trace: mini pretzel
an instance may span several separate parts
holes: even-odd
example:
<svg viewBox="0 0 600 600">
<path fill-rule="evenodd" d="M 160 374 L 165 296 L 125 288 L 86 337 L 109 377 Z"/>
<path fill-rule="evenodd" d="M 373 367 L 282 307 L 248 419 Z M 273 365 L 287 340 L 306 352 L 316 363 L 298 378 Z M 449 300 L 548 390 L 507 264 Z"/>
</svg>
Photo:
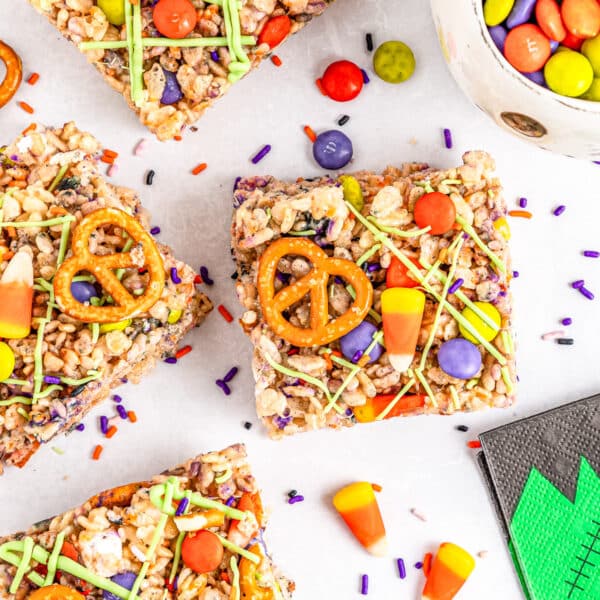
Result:
<svg viewBox="0 0 600 600">
<path fill-rule="evenodd" d="M 63 312 L 76 319 L 87 322 L 109 323 L 122 321 L 148 310 L 160 299 L 165 283 L 165 273 L 162 258 L 153 240 L 136 220 L 122 211 L 112 208 L 105 208 L 92 212 L 82 220 L 73 232 L 71 244 L 72 256 L 59 267 L 54 279 L 55 300 Z M 136 243 L 142 246 L 149 282 L 143 294 L 139 296 L 133 296 L 125 288 L 114 272 L 115 270 L 139 266 L 129 251 L 102 256 L 92 254 L 89 249 L 89 238 L 95 230 L 104 225 L 114 225 L 127 232 Z M 96 278 L 106 292 L 113 298 L 115 305 L 99 307 L 85 305 L 77 301 L 71 293 L 71 284 L 74 277 L 82 271 L 87 271 Z"/>
<path fill-rule="evenodd" d="M 245 557 L 240 560 L 239 568 L 240 580 L 240 590 L 242 600 L 274 600 L 275 597 L 272 588 L 264 588 L 257 585 L 260 564 L 257 565 Z M 261 557 L 261 562 L 264 558 L 257 543 L 249 548 L 249 552 Z M 231 594 L 229 599 L 233 599 L 233 589 Z"/>
<path fill-rule="evenodd" d="M 373 298 L 373 288 L 365 274 L 355 263 L 343 259 L 331 258 L 315 243 L 305 239 L 293 238 L 280 238 L 269 246 L 260 259 L 258 275 L 258 292 L 264 318 L 275 333 L 295 346 L 306 347 L 317 345 L 324 345 L 344 335 L 360 324 L 367 314 L 371 306 Z M 328 280 L 331 275 L 339 276 L 352 286 L 356 293 L 355 301 L 346 313 L 330 321 L 328 305 Z M 275 278 L 279 262 L 285 255 L 296 255 L 306 257 L 313 265 L 312 270 L 296 282 L 275 293 Z M 282 312 L 308 294 L 310 295 L 310 329 L 293 326 L 283 317 Z"/>
<path fill-rule="evenodd" d="M 84 600 L 84 596 L 72 588 L 57 584 L 52 585 L 40 588 L 35 591 L 28 596 L 28 600 Z"/>
<path fill-rule="evenodd" d="M 4 62 L 6 69 L 5 77 L 0 86 L 0 108 L 7 104 L 12 98 L 20 86 L 22 79 L 22 66 L 20 58 L 12 48 L 0 40 L 0 61 Z"/>
</svg>

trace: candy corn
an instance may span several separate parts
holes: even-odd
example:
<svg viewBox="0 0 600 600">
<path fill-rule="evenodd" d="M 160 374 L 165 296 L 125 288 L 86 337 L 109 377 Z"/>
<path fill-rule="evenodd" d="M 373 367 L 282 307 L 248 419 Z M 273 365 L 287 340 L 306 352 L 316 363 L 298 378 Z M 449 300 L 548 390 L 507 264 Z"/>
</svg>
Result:
<svg viewBox="0 0 600 600">
<path fill-rule="evenodd" d="M 33 291 L 33 268 L 31 256 L 23 251 L 18 251 L 10 261 L 0 279 L 0 337 L 12 339 L 18 339 L 26 337 L 30 331 L 32 313 Z"/>
<path fill-rule="evenodd" d="M 450 600 L 454 598 L 475 567 L 475 562 L 472 556 L 462 548 L 454 544 L 445 542 L 441 544 L 431 566 L 422 595 L 422 600 Z"/>
<path fill-rule="evenodd" d="M 382 293 L 381 297 L 384 337 L 386 347 L 391 365 L 399 372 L 405 372 L 411 365 L 414 355 L 420 330 L 425 304 L 425 296 L 420 290 L 403 288 L 389 288 Z"/>
<path fill-rule="evenodd" d="M 336 493 L 333 499 L 334 506 L 359 542 L 372 554 L 376 556 L 384 556 L 387 552 L 387 542 L 385 529 L 373 489 L 372 484 L 367 482 L 356 482 L 343 488 Z"/>
</svg>

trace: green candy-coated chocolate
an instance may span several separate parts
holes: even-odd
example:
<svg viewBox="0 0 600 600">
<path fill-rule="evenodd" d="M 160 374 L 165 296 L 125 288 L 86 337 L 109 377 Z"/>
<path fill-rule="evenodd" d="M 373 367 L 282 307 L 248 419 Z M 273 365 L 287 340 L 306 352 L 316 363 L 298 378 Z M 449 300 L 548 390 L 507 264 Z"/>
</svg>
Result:
<svg viewBox="0 0 600 600">
<path fill-rule="evenodd" d="M 385 42 L 378 47 L 373 58 L 373 65 L 375 73 L 386 82 L 396 84 L 406 81 L 413 75 L 415 69 L 416 63 L 414 55 L 410 47 L 400 41 L 393 40 Z"/>
<path fill-rule="evenodd" d="M 484 19 L 487 26 L 492 27 L 501 24 L 509 15 L 514 5 L 515 0 L 486 0 L 484 7 Z"/>
<path fill-rule="evenodd" d="M 600 77 L 596 77 L 593 81 L 592 84 L 585 94 L 581 95 L 581 99 L 583 99 L 598 102 L 600 102 Z"/>
<path fill-rule="evenodd" d="M 125 23 L 125 17 L 124 0 L 97 0 L 97 5 L 105 14 L 107 19 L 112 25 L 121 26 Z"/>
</svg>

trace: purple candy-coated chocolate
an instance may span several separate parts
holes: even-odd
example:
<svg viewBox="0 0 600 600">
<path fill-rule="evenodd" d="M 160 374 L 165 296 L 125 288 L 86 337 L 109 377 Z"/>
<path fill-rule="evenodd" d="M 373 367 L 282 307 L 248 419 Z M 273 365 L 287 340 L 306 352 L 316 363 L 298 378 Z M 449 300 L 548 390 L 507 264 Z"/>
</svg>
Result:
<svg viewBox="0 0 600 600">
<path fill-rule="evenodd" d="M 376 326 L 367 321 L 363 321 L 361 324 L 340 338 L 340 348 L 344 356 L 349 360 L 355 361 L 355 356 L 357 352 L 363 353 L 372 342 L 375 334 L 378 330 Z M 370 362 L 377 361 L 383 352 L 383 347 L 378 343 L 370 352 Z"/>
<path fill-rule="evenodd" d="M 577 280 L 573 282 L 572 281 L 571 287 L 575 289 L 579 289 L 584 286 L 585 282 L 584 280 Z"/>
<path fill-rule="evenodd" d="M 586 257 L 592 258 L 596 258 L 600 257 L 600 252 L 591 250 L 585 250 L 582 254 Z"/>
<path fill-rule="evenodd" d="M 73 281 L 71 284 L 71 292 L 73 296 L 78 302 L 82 303 L 89 302 L 92 297 L 97 297 L 98 293 L 95 287 L 92 283 L 85 281 Z"/>
<path fill-rule="evenodd" d="M 563 326 L 567 326 L 572 324 L 572 318 L 568 317 L 567 318 L 563 318 L 561 321 L 561 323 Z"/>
<path fill-rule="evenodd" d="M 176 510 L 175 515 L 176 516 L 180 516 L 184 514 L 189 504 L 189 500 L 186 496 L 180 500 L 180 501 Z"/>
<path fill-rule="evenodd" d="M 160 101 L 162 104 L 169 105 L 173 104 L 179 101 L 184 97 L 177 79 L 176 73 L 163 69 L 165 77 L 165 87 Z"/>
<path fill-rule="evenodd" d="M 334 170 L 340 169 L 349 163 L 353 155 L 353 148 L 351 140 L 343 133 L 337 130 L 328 130 L 318 135 L 313 145 L 313 155 L 316 161 L 322 168 Z"/>
<path fill-rule="evenodd" d="M 461 379 L 469 379 L 475 376 L 481 368 L 482 360 L 480 352 L 476 346 L 468 340 L 461 338 L 455 338 L 445 342 L 440 346 L 437 356 L 440 367 L 444 372 L 453 377 Z"/>
<path fill-rule="evenodd" d="M 498 25 L 493 27 L 488 27 L 488 30 L 492 39 L 494 43 L 501 52 L 504 52 L 504 48 L 505 42 L 507 35 L 507 30 L 502 25 Z"/>
<path fill-rule="evenodd" d="M 541 86 L 546 87 L 546 82 L 544 74 L 541 70 L 529 73 L 522 73 L 524 76 L 533 82 Z"/>
<path fill-rule="evenodd" d="M 531 18 L 537 0 L 516 0 L 511 12 L 506 22 L 509 29 L 516 27 L 525 23 Z"/>
<path fill-rule="evenodd" d="M 129 571 L 125 571 L 125 572 L 117 574 L 110 578 L 112 582 L 117 584 L 126 589 L 131 590 L 137 578 L 137 574 L 133 572 Z M 105 590 L 103 592 L 103 600 L 120 600 L 120 598 L 109 592 Z"/>
<path fill-rule="evenodd" d="M 450 129 L 446 128 L 443 130 L 445 146 L 447 149 L 451 149 L 453 146 L 452 134 Z"/>
</svg>

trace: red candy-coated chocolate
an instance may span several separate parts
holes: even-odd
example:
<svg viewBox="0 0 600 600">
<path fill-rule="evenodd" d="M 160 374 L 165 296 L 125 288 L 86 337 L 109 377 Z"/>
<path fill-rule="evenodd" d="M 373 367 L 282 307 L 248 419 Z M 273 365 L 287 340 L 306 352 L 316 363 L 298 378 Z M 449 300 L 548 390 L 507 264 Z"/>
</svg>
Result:
<svg viewBox="0 0 600 600">
<path fill-rule="evenodd" d="M 540 70 L 545 64 L 551 54 L 551 50 L 550 41 L 538 26 L 528 23 L 514 28 L 508 34 L 505 43 L 504 52 L 505 56 L 509 63 L 519 71 L 528 73 Z"/>
<path fill-rule="evenodd" d="M 349 101 L 355 98 L 361 91 L 364 83 L 362 73 L 359 67 L 351 61 L 341 60 L 330 64 L 327 68 L 321 79 L 321 85 L 327 96 L 334 100 L 341 102 Z"/>
</svg>

